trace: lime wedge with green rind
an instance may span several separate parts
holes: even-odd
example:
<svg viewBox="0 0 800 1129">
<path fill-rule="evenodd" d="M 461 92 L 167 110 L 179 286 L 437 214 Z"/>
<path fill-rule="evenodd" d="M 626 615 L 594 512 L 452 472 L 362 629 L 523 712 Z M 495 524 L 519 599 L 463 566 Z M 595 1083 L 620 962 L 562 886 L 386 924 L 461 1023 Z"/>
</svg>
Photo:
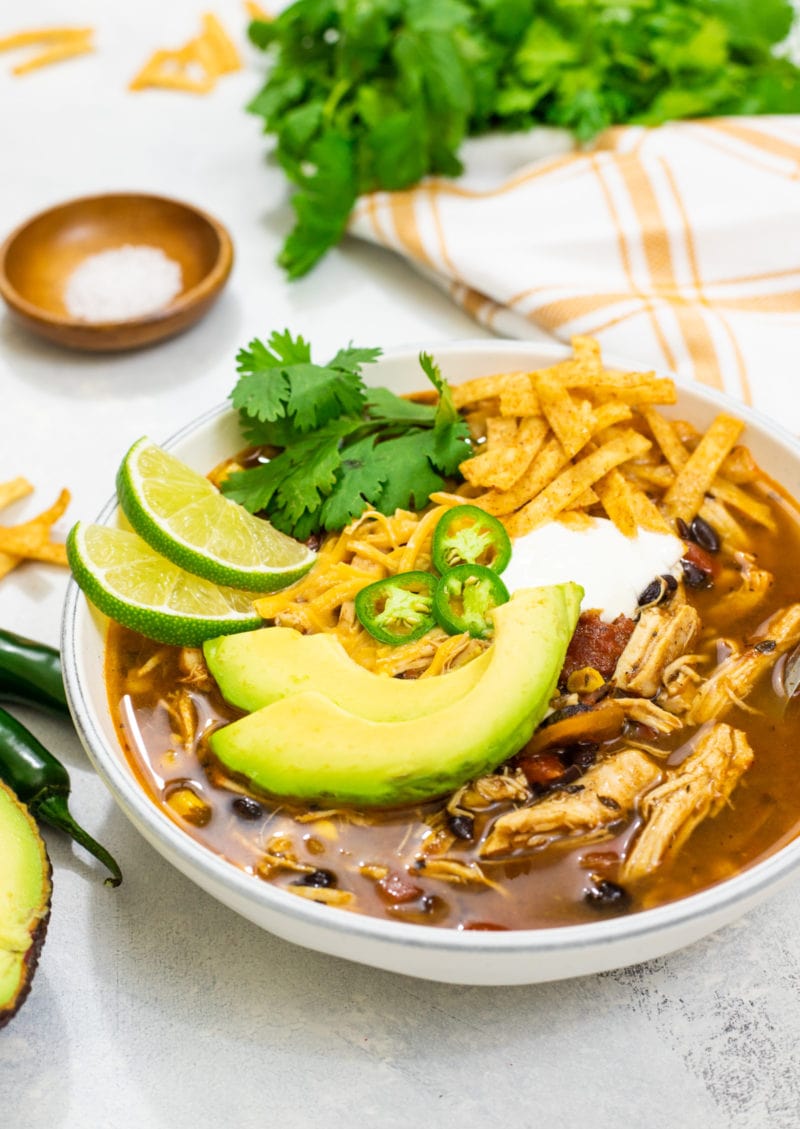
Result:
<svg viewBox="0 0 800 1129">
<path fill-rule="evenodd" d="M 177 646 L 196 646 L 215 636 L 254 629 L 263 623 L 252 606 L 257 594 L 217 585 L 187 572 L 163 558 L 133 532 L 99 525 L 87 525 L 78 522 L 67 537 L 67 555 L 74 578 L 88 599 L 109 618 L 156 641 Z"/>
<path fill-rule="evenodd" d="M 144 437 L 133 445 L 122 462 L 117 477 L 117 490 L 121 508 L 133 528 L 152 548 L 183 569 L 219 584 L 255 591 L 273 591 L 287 586 L 299 579 L 314 563 L 316 556 L 307 546 L 277 530 L 266 520 L 254 516 L 237 503 L 227 498 L 207 479 Z"/>
</svg>

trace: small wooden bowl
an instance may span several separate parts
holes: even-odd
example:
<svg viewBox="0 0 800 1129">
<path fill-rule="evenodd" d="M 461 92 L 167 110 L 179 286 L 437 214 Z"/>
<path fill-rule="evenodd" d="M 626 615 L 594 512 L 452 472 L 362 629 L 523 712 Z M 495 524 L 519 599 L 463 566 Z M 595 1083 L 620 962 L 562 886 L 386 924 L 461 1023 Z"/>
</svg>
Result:
<svg viewBox="0 0 800 1129">
<path fill-rule="evenodd" d="M 95 351 L 121 351 L 147 345 L 181 332 L 199 320 L 216 300 L 230 273 L 234 259 L 230 235 L 221 223 L 193 206 L 153 194 L 121 193 L 79 198 L 54 207 L 36 215 L 12 232 L 0 248 L 0 294 L 17 320 L 35 333 L 67 347 Z M 182 290 L 165 307 L 144 316 L 113 322 L 89 322 L 76 319 L 67 312 L 63 298 L 66 282 L 81 261 L 91 255 L 129 244 L 156 247 L 182 267 Z"/>
</svg>

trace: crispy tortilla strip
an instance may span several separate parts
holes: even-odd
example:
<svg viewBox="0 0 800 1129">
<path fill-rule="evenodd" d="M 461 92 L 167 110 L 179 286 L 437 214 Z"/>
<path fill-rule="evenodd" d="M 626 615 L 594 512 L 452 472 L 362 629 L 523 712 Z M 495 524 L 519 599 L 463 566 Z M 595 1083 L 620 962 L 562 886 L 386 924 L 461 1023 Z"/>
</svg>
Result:
<svg viewBox="0 0 800 1129">
<path fill-rule="evenodd" d="M 29 559 L 67 565 L 66 549 L 64 545 L 50 542 L 50 531 L 53 524 L 62 516 L 70 502 L 70 491 L 62 490 L 56 502 L 46 510 L 29 521 L 16 526 L 0 526 L 0 576 L 7 574 L 23 559 Z"/>
<path fill-rule="evenodd" d="M 725 724 L 718 724 L 704 734 L 693 751 L 669 776 L 666 781 L 649 791 L 642 801 L 641 810 L 646 822 L 627 857 L 620 875 L 623 884 L 636 881 L 648 875 L 675 856 L 701 822 L 708 816 L 715 816 L 728 804 L 732 792 L 753 760 L 753 752 L 744 733 Z"/>
<path fill-rule="evenodd" d="M 548 432 L 547 422 L 541 417 L 523 418 L 518 425 L 512 417 L 491 417 L 486 421 L 487 431 L 486 450 L 461 464 L 459 468 L 466 481 L 475 486 L 489 487 L 501 491 L 509 490 L 520 478 L 527 467 L 540 451 Z"/>
<path fill-rule="evenodd" d="M 624 467 L 621 474 L 632 483 L 654 488 L 660 491 L 667 490 L 674 480 L 675 475 L 669 466 L 661 464 L 653 466 L 641 463 Z"/>
<path fill-rule="evenodd" d="M 756 637 L 744 651 L 731 655 L 721 663 L 698 691 L 692 703 L 688 718 L 689 724 L 699 724 L 722 717 L 735 705 L 740 705 L 761 678 L 772 669 L 778 658 L 800 642 L 800 603 L 791 605 L 775 613 L 760 626 Z M 771 648 L 765 644 L 775 644 Z"/>
<path fill-rule="evenodd" d="M 714 498 L 733 507 L 757 523 L 774 532 L 776 528 L 776 524 L 769 506 L 765 503 L 758 500 L 745 490 L 718 475 L 714 480 L 711 488 Z"/>
<path fill-rule="evenodd" d="M 529 374 L 525 373 L 517 373 L 509 375 L 499 397 L 499 406 L 501 416 L 521 417 L 526 416 L 536 416 L 541 414 L 539 399 Z"/>
<path fill-rule="evenodd" d="M 11 34 L 0 38 L 0 52 L 38 45 L 59 44 L 71 40 L 80 40 L 89 37 L 93 34 L 93 29 L 89 27 L 79 28 L 63 26 L 26 30 Z"/>
<path fill-rule="evenodd" d="M 4 508 L 16 501 L 27 496 L 33 492 L 33 486 L 26 478 L 19 476 L 20 477 L 0 483 L 0 509 Z"/>
<path fill-rule="evenodd" d="M 537 389 L 542 411 L 554 433 L 570 458 L 577 454 L 585 445 L 593 434 L 591 405 L 585 400 L 575 400 L 553 377 L 544 372 L 537 379 Z"/>
<path fill-rule="evenodd" d="M 518 423 L 515 417 L 490 416 L 486 420 L 486 430 L 487 448 L 491 450 L 497 447 L 504 447 L 514 443 L 518 432 Z"/>
<path fill-rule="evenodd" d="M 14 76 L 19 76 L 58 62 L 94 51 L 91 30 L 83 38 L 73 37 L 66 41 L 57 43 L 22 63 L 16 65 L 11 72 Z"/>
<path fill-rule="evenodd" d="M 747 485 L 757 480 L 760 475 L 759 469 L 749 449 L 743 446 L 736 446 L 726 458 L 721 469 L 726 480 L 738 485 Z"/>
<path fill-rule="evenodd" d="M 484 858 L 500 858 L 518 850 L 533 850 L 559 838 L 569 838 L 570 842 L 604 837 L 609 826 L 629 818 L 638 797 L 661 778 L 661 770 L 647 755 L 635 749 L 624 749 L 592 766 L 580 779 L 581 791 L 572 793 L 560 792 L 545 798 L 534 805 L 516 810 L 498 818 L 480 850 Z"/>
<path fill-rule="evenodd" d="M 507 491 L 493 491 L 474 499 L 474 503 L 490 513 L 500 516 L 510 514 L 536 495 L 552 481 L 568 460 L 558 440 L 553 437 L 544 445 L 539 453 L 532 459 L 517 482 Z"/>
<path fill-rule="evenodd" d="M 601 387 L 595 390 L 596 399 L 601 402 L 609 398 L 621 401 L 632 407 L 644 405 L 659 404 L 669 405 L 676 402 L 677 396 L 673 382 L 667 378 L 657 378 L 652 378 L 638 385 L 607 390 Z"/>
<path fill-rule="evenodd" d="M 620 469 L 615 468 L 595 484 L 595 489 L 607 515 L 624 535 L 630 537 L 635 536 L 638 528 L 656 532 L 671 532 L 670 527 L 657 507 L 644 492 L 626 478 Z"/>
<path fill-rule="evenodd" d="M 240 56 L 233 42 L 216 16 L 211 11 L 202 15 L 202 38 L 211 48 L 216 59 L 219 74 L 231 73 L 240 70 L 242 65 Z"/>
<path fill-rule="evenodd" d="M 480 377 L 459 384 L 451 385 L 451 389 L 454 403 L 458 409 L 474 405 L 482 401 L 500 397 L 508 381 L 514 382 L 520 377 L 524 377 L 533 392 L 533 386 L 529 373 L 503 373 Z M 531 415 L 542 414 L 539 410 L 525 413 Z M 508 412 L 503 414 L 516 414 Z"/>
<path fill-rule="evenodd" d="M 553 518 L 572 503 L 586 490 L 616 466 L 642 453 L 650 447 L 650 442 L 638 433 L 631 431 L 626 434 L 607 443 L 565 470 L 507 522 L 507 528 L 510 536 L 521 536 Z"/>
<path fill-rule="evenodd" d="M 178 50 L 157 50 L 128 85 L 130 90 L 139 90 L 149 87 L 180 90 L 192 93 L 206 93 L 215 87 L 218 75 L 213 54 L 198 38 Z"/>
<path fill-rule="evenodd" d="M 643 406 L 638 409 L 646 422 L 658 446 L 674 473 L 678 474 L 689 459 L 689 453 L 678 437 L 671 422 L 652 408 Z"/>
<path fill-rule="evenodd" d="M 683 467 L 679 470 L 673 483 L 664 497 L 664 504 L 669 515 L 675 519 L 680 518 L 688 523 L 697 515 L 705 496 L 709 492 L 720 467 L 744 429 L 744 423 L 722 413 L 716 417 Z"/>
<path fill-rule="evenodd" d="M 700 516 L 716 530 L 726 548 L 739 549 L 745 549 L 751 541 L 744 529 L 721 502 L 715 498 L 707 497 L 700 509 Z"/>
<path fill-rule="evenodd" d="M 246 11 L 249 17 L 253 20 L 270 21 L 272 18 L 264 8 L 253 0 L 245 0 L 244 5 Z"/>
<path fill-rule="evenodd" d="M 596 435 L 606 429 L 615 425 L 629 421 L 632 417 L 633 413 L 628 405 L 617 401 L 610 401 L 595 408 L 593 412 L 591 426 L 592 434 Z"/>
</svg>

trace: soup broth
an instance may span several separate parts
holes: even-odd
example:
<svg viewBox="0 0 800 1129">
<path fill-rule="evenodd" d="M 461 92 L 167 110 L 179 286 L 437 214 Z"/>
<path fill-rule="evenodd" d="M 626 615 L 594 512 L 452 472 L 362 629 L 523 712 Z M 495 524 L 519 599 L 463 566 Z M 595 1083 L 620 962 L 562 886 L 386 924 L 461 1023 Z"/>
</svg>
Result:
<svg viewBox="0 0 800 1129">
<path fill-rule="evenodd" d="M 149 796 L 190 835 L 249 874 L 312 900 L 390 919 L 460 929 L 525 929 L 574 924 L 663 904 L 714 884 L 766 857 L 800 832 L 800 806 L 796 800 L 797 750 L 800 746 L 800 699 L 787 696 L 782 679 L 787 656 L 781 656 L 744 702 L 732 702 L 724 720 L 745 733 L 755 757 L 722 810 L 700 823 L 677 853 L 650 875 L 628 887 L 619 884 L 620 867 L 643 822 L 640 807 L 594 840 L 562 834 L 546 845 L 495 860 L 481 856 L 480 845 L 497 818 L 520 804 L 511 794 L 467 811 L 449 796 L 421 806 L 384 811 L 320 810 L 256 794 L 245 781 L 228 776 L 209 752 L 207 738 L 213 729 L 243 715 L 224 701 L 194 653 L 159 645 L 113 623 L 109 630 L 106 667 L 109 699 L 122 746 Z M 800 528 L 796 509 L 764 481 L 752 488 L 773 512 L 775 533 L 739 517 L 754 564 L 774 577 L 767 595 L 749 611 L 727 610 L 725 598 L 741 583 L 742 553 L 725 547 L 713 556 L 716 576 L 709 587 L 685 586 L 685 600 L 698 611 L 703 626 L 693 649 L 694 668 L 706 676 L 728 655 L 764 640 L 763 624 L 772 614 L 797 600 L 800 569 Z M 633 744 L 669 767 L 681 764 L 704 727 L 688 724 L 665 736 L 629 721 L 621 734 L 588 750 L 588 764 Z M 512 764 L 496 775 L 507 781 L 519 780 Z"/>
</svg>

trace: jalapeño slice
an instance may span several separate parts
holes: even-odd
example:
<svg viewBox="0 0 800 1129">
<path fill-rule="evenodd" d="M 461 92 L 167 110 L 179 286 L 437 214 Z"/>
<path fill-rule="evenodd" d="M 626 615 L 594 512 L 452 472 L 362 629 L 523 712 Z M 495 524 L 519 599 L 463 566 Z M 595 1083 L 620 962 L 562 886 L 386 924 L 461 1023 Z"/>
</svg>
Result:
<svg viewBox="0 0 800 1129">
<path fill-rule="evenodd" d="M 510 597 L 507 588 L 496 572 L 486 566 L 465 564 L 451 569 L 438 581 L 434 594 L 433 604 L 434 614 L 439 625 L 451 634 L 467 632 L 475 638 L 485 638 L 490 635 L 493 629 L 490 613 L 494 608 L 508 601 Z"/>
<path fill-rule="evenodd" d="M 397 645 L 418 639 L 434 626 L 433 601 L 436 579 L 432 574 L 422 571 L 409 571 L 372 583 L 357 593 L 355 600 L 356 614 L 363 627 L 378 641 L 389 644 Z"/>
<path fill-rule="evenodd" d="M 432 563 L 439 573 L 443 574 L 454 568 L 465 564 L 483 566 L 498 574 L 504 570 L 509 562 L 512 550 L 509 537 L 501 522 L 494 516 L 473 505 L 458 505 L 449 510 L 439 521 L 434 532 L 432 542 Z"/>
</svg>

